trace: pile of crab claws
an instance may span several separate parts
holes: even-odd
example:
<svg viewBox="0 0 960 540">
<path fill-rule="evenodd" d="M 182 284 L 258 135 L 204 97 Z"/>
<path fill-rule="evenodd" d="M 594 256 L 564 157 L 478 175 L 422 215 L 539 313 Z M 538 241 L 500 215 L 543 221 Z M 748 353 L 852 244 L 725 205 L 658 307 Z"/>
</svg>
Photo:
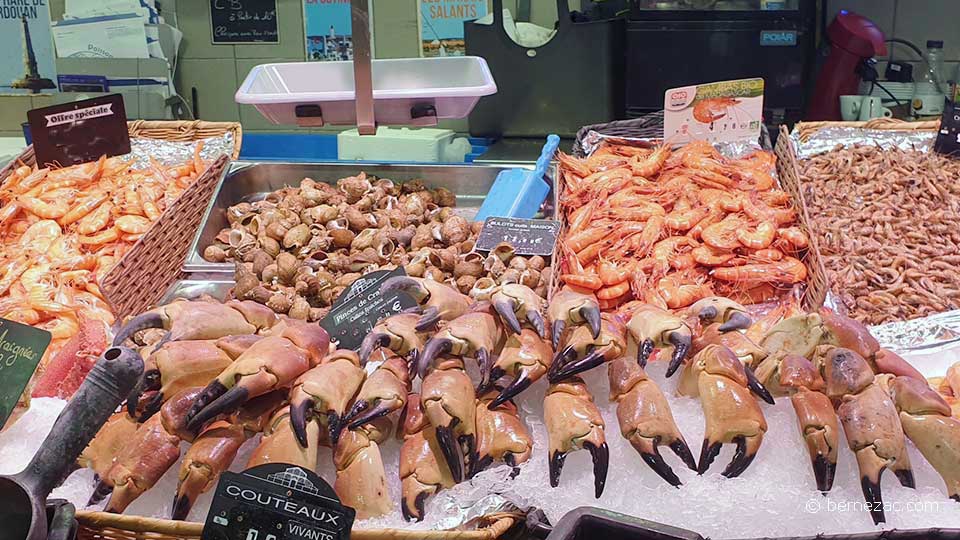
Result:
<svg viewBox="0 0 960 540">
<path fill-rule="evenodd" d="M 609 464 L 609 449 L 606 441 L 598 446 L 591 442 L 585 441 L 582 447 L 590 452 L 593 464 L 595 494 L 595 498 L 599 499 L 604 490 Z M 550 456 L 549 467 L 550 485 L 555 488 L 559 486 L 559 481 L 560 477 L 567 453 L 556 451 Z"/>
<path fill-rule="evenodd" d="M 747 387 L 752 393 L 767 403 L 773 405 L 775 401 L 773 396 L 757 377 L 753 370 L 750 366 L 744 365 L 744 370 L 748 382 Z"/>
<path fill-rule="evenodd" d="M 234 411 L 249 398 L 248 388 L 238 385 L 228 389 L 218 380 L 213 379 L 198 396 L 186 416 L 188 430 L 194 433 L 198 433 L 206 423 L 223 413 Z"/>
<path fill-rule="evenodd" d="M 668 336 L 668 341 L 675 347 L 666 373 L 666 377 L 671 377 L 682 365 L 692 347 L 692 335 L 683 332 L 673 331 Z M 642 354 L 645 344 L 641 344 L 638 355 Z M 641 367 L 645 367 L 646 361 L 642 361 Z"/>
</svg>

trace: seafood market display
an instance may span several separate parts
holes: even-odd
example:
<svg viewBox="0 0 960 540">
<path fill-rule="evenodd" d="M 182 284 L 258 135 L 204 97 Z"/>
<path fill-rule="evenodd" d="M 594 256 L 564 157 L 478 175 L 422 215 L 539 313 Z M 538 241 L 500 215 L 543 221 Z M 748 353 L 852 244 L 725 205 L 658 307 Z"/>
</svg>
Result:
<svg viewBox="0 0 960 540">
<path fill-rule="evenodd" d="M 854 318 L 871 325 L 926 316 L 960 307 L 960 235 L 955 226 L 960 215 L 960 161 L 934 153 L 864 145 L 831 150 L 798 162 L 804 194 L 831 290 Z"/>
<path fill-rule="evenodd" d="M 603 309 L 611 309 L 634 300 L 665 309 L 685 308 L 700 299 L 718 294 L 749 304 L 776 299 L 807 279 L 807 269 L 802 260 L 809 242 L 789 195 L 776 186 L 774 154 L 758 151 L 741 159 L 726 159 L 709 143 L 693 142 L 675 151 L 664 145 L 652 149 L 605 144 L 584 160 L 560 154 L 562 185 L 560 204 L 567 225 L 563 239 L 563 264 L 560 279 L 568 285 L 594 292 Z"/>
<path fill-rule="evenodd" d="M 472 250 L 483 222 L 471 222 L 455 211 L 456 195 L 444 187 L 430 189 L 419 179 L 401 184 L 389 180 L 373 178 L 361 173 L 329 184 L 306 178 L 296 187 L 287 187 L 267 195 L 262 201 L 237 203 L 226 211 L 230 227 L 222 230 L 213 244 L 204 247 L 203 258 L 210 262 L 236 262 L 236 298 L 264 303 L 276 312 L 311 321 L 323 318 L 336 298 L 360 276 L 375 270 L 403 267 L 409 276 L 423 279 L 422 283 L 448 283 L 464 294 L 483 294 L 500 284 L 519 283 L 535 290 L 538 296 L 545 299 L 552 270 L 542 256 L 517 256 L 509 245 L 500 245 L 485 256 Z"/>
<path fill-rule="evenodd" d="M 125 157 L 103 157 L 95 162 L 58 169 L 19 166 L 0 186 L 0 316 L 50 331 L 54 337 L 38 372 L 53 362 L 56 366 L 49 380 L 40 382 L 39 395 L 70 396 L 91 366 L 89 356 L 97 357 L 106 345 L 105 328 L 114 322 L 114 316 L 98 285 L 120 259 L 192 182 L 206 170 L 208 163 L 201 159 L 202 143 L 197 143 L 193 159 L 169 168 L 154 162 L 148 169 L 134 169 Z M 77 362 L 89 364 L 81 373 L 71 373 Z M 60 351 L 64 352 L 63 362 L 54 361 Z"/>
</svg>

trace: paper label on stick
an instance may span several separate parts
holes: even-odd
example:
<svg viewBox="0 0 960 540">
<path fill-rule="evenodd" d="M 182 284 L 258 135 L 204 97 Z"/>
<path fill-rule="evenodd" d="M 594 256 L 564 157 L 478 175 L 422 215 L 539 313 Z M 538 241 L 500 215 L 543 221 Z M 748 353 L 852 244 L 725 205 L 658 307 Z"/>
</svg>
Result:
<svg viewBox="0 0 960 540">
<path fill-rule="evenodd" d="M 355 516 L 355 510 L 342 504 L 330 485 L 312 471 L 293 465 L 282 463 L 271 463 L 252 468 L 241 473 L 225 472 L 221 474 L 202 532 L 202 540 L 348 540 Z"/>
<path fill-rule="evenodd" d="M 485 220 L 474 249 L 481 251 L 489 251 L 501 243 L 507 243 L 511 245 L 517 255 L 529 255 L 552 256 L 555 248 L 560 229 L 560 222 L 552 220 L 523 219 L 499 217 L 490 217 Z"/>
<path fill-rule="evenodd" d="M 665 92 L 664 109 L 664 139 L 670 144 L 682 144 L 697 140 L 717 142 L 758 141 L 761 132 L 764 82 L 761 78 L 710 83 L 670 89 Z"/>
<path fill-rule="evenodd" d="M 50 332 L 12 321 L 0 318 L 0 428 L 6 423 L 39 363 L 51 340 Z"/>
</svg>

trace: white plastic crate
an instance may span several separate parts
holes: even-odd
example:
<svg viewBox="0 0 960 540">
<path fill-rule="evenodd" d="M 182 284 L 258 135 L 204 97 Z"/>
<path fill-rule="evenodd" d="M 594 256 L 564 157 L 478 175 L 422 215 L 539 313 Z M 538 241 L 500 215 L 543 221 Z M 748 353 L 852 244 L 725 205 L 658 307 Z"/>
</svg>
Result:
<svg viewBox="0 0 960 540">
<path fill-rule="evenodd" d="M 481 97 L 495 93 L 497 88 L 486 62 L 480 57 L 463 56 L 456 57 L 394 59 L 372 60 L 374 110 L 377 124 L 423 125 L 432 123 L 434 112 L 436 119 L 465 118 Z M 253 105 L 267 119 L 275 124 L 318 125 L 321 117 L 323 124 L 355 125 L 356 115 L 353 63 L 349 61 L 336 62 L 308 62 L 264 64 L 253 68 L 235 95 L 236 103 Z"/>
</svg>

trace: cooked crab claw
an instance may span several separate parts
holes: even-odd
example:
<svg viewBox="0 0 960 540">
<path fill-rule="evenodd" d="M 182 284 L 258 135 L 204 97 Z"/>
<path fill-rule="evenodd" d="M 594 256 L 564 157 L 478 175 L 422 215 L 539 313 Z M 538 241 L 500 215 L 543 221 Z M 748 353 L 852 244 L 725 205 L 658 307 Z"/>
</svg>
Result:
<svg viewBox="0 0 960 540">
<path fill-rule="evenodd" d="M 547 372 L 552 362 L 553 351 L 548 342 L 531 329 L 522 329 L 519 334 L 510 336 L 490 371 L 487 383 L 477 389 L 478 394 L 483 394 L 502 377 L 506 375 L 514 376 L 512 380 L 504 387 L 496 397 L 489 401 L 489 408 L 493 410 L 518 395 Z"/>
<path fill-rule="evenodd" d="M 641 456 L 644 461 L 662 478 L 673 486 L 681 486 L 681 481 L 665 461 L 659 451 L 659 445 L 665 444 L 692 470 L 698 470 L 692 454 L 676 424 L 666 399 L 660 390 L 639 365 L 627 356 L 611 361 L 608 372 L 611 400 L 618 402 L 617 415 L 622 436 L 628 440 Z"/>
<path fill-rule="evenodd" d="M 442 355 L 450 355 L 462 357 L 475 357 L 479 362 L 482 374 L 486 378 L 490 371 L 493 353 L 501 342 L 501 332 L 494 316 L 486 311 L 472 311 L 462 315 L 451 321 L 428 340 L 417 362 L 417 370 L 420 377 L 424 378 L 435 359 Z"/>
<path fill-rule="evenodd" d="M 556 354 L 548 371 L 548 378 L 551 383 L 557 383 L 611 360 L 622 356 L 626 350 L 624 326 L 616 315 L 603 313 L 601 321 L 601 331 L 597 337 L 593 339 L 590 328 L 583 326 L 579 326 L 569 335 L 566 346 Z"/>
<path fill-rule="evenodd" d="M 544 414 L 549 440 L 549 467 L 550 485 L 557 488 L 566 455 L 570 452 L 582 449 L 590 451 L 593 462 L 595 497 L 599 499 L 604 489 L 609 463 L 609 450 L 605 440 L 603 419 L 583 381 L 577 376 L 566 381 L 550 386 L 544 399 Z"/>
<path fill-rule="evenodd" d="M 350 410 L 342 420 L 350 430 L 354 430 L 374 420 L 404 408 L 409 388 L 409 377 L 406 362 L 398 356 L 390 355 L 374 372 L 367 377 L 360 389 Z"/>
<path fill-rule="evenodd" d="M 798 419 L 801 433 L 807 445 L 817 486 L 822 493 L 831 490 L 835 475 L 838 453 L 840 428 L 836 413 L 829 398 L 822 393 L 825 384 L 820 374 L 809 360 L 801 356 L 788 354 L 780 358 L 778 369 L 780 387 L 790 392 L 790 398 Z"/>
<path fill-rule="evenodd" d="M 443 358 L 438 361 L 436 368 L 423 379 L 421 387 L 421 404 L 426 418 L 436 430 L 436 438 L 442 454 L 455 482 L 459 483 L 472 469 L 475 462 L 476 440 L 476 396 L 471 380 L 464 370 L 462 361 L 458 358 Z"/>
<path fill-rule="evenodd" d="M 597 298 L 592 294 L 586 294 L 575 291 L 565 286 L 554 295 L 547 309 L 547 317 L 552 329 L 551 339 L 553 348 L 558 349 L 565 330 L 572 325 L 578 325 L 587 324 L 590 329 L 592 338 L 595 339 L 599 336 L 601 328 L 601 312 Z"/>
<path fill-rule="evenodd" d="M 906 376 L 888 377 L 887 389 L 897 407 L 904 432 L 914 443 L 924 457 L 940 475 L 945 483 L 948 497 L 960 502 L 960 420 L 951 416 L 951 408 L 939 393 L 929 386 L 925 381 Z"/>
<path fill-rule="evenodd" d="M 774 398 L 768 390 L 759 380 L 750 366 L 744 366 L 744 370 L 747 380 L 747 388 L 755 395 L 767 403 L 772 405 L 775 404 Z"/>
<path fill-rule="evenodd" d="M 130 320 L 118 330 L 114 339 L 114 344 L 121 344 L 141 330 L 156 328 L 168 330 L 167 334 L 161 339 L 161 344 L 168 341 L 217 339 L 229 335 L 255 334 L 261 327 L 268 327 L 275 323 L 278 317 L 268 308 L 250 301 L 225 303 L 202 301 L 175 301 L 137 316 Z"/>
<path fill-rule="evenodd" d="M 727 298 L 714 296 L 701 299 L 691 305 L 688 312 L 696 315 L 704 326 L 715 323 L 720 323 L 719 330 L 723 332 L 748 329 L 752 322 L 745 307 Z"/>
<path fill-rule="evenodd" d="M 539 295 L 527 286 L 515 283 L 501 285 L 491 296 L 491 302 L 506 326 L 515 334 L 519 334 L 522 326 L 520 318 L 529 323 L 543 339 L 547 339 L 547 329 L 544 316 L 545 302 Z"/>
<path fill-rule="evenodd" d="M 701 474 L 705 473 L 720 451 L 722 444 L 736 443 L 736 451 L 732 460 L 721 474 L 727 477 L 735 477 L 743 472 L 753 460 L 761 444 L 767 425 L 761 409 L 748 390 L 749 379 L 745 367 L 730 349 L 716 345 L 709 345 L 693 357 L 692 361 L 686 365 L 678 385 L 678 392 L 683 395 L 699 396 L 704 413 L 706 428 L 697 470 Z"/>
<path fill-rule="evenodd" d="M 821 363 L 826 383 L 826 394 L 838 405 L 837 413 L 843 427 L 850 449 L 855 453 L 861 477 L 861 487 L 875 523 L 885 522 L 881 493 L 880 478 L 885 469 L 891 469 L 905 487 L 915 487 L 900 417 L 890 395 L 879 385 L 867 361 L 853 350 L 829 346 L 816 360 Z"/>
<path fill-rule="evenodd" d="M 297 378 L 290 392 L 290 414 L 291 426 L 299 444 L 307 448 L 308 440 L 306 426 L 308 422 L 315 418 L 322 426 L 326 426 L 330 442 L 336 447 L 343 424 L 342 419 L 349 403 L 364 382 L 365 372 L 360 366 L 360 359 L 356 352 L 345 350 L 338 350 L 324 357 L 318 365 Z"/>
<path fill-rule="evenodd" d="M 466 313 L 470 303 L 469 298 L 447 285 L 433 280 L 406 276 L 394 276 L 384 281 L 380 287 L 381 294 L 392 291 L 401 291 L 411 295 L 421 307 L 423 312 L 416 325 L 416 331 L 425 331 L 431 329 L 441 320 L 450 321 Z"/>
<path fill-rule="evenodd" d="M 528 460 L 532 452 L 533 440 L 525 424 L 520 418 L 515 404 L 508 400 L 497 406 L 490 406 L 498 388 L 494 387 L 489 392 L 479 395 L 476 414 L 477 448 L 477 457 L 474 467 L 473 473 L 483 470 L 495 461 L 500 461 L 514 467 Z"/>
<path fill-rule="evenodd" d="M 204 388 L 187 415 L 189 429 L 196 432 L 206 423 L 221 414 L 233 412 L 249 399 L 287 385 L 310 368 L 311 364 L 308 352 L 296 346 L 287 338 L 276 336 L 270 336 L 255 342 Z"/>
<path fill-rule="evenodd" d="M 359 350 L 360 357 L 363 362 L 367 361 L 374 350 L 381 347 L 387 348 L 398 355 L 408 358 L 412 361 L 416 361 L 418 355 L 423 346 L 423 339 L 416 329 L 419 315 L 411 313 L 400 313 L 386 318 L 379 322 L 364 339 Z"/>
<path fill-rule="evenodd" d="M 680 318 L 661 308 L 647 304 L 642 304 L 632 310 L 627 325 L 626 348 L 628 356 L 636 358 L 639 365 L 645 367 L 651 355 L 656 348 L 661 348 L 667 351 L 672 348 L 670 364 L 667 373 L 668 377 L 673 375 L 687 357 L 692 345 L 692 332 L 689 326 Z"/>
</svg>

